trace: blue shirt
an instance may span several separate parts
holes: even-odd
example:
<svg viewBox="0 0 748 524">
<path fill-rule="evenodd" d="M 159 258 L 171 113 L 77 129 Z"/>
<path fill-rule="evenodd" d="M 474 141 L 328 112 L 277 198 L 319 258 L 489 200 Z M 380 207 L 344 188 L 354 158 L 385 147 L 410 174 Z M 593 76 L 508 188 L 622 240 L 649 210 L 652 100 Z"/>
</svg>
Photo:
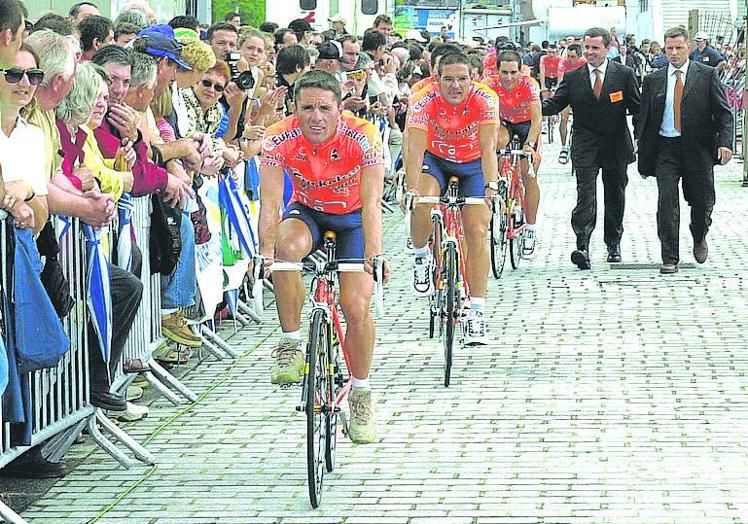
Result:
<svg viewBox="0 0 748 524">
<path fill-rule="evenodd" d="M 659 69 L 668 65 L 668 61 L 667 56 L 663 53 L 654 58 L 651 62 L 650 65 L 653 69 Z"/>
<path fill-rule="evenodd" d="M 708 66 L 715 67 L 721 62 L 725 60 L 724 56 L 719 53 L 711 46 L 707 45 L 702 52 L 697 49 L 699 48 L 694 49 L 689 56 L 690 59 L 694 61 Z"/>
</svg>

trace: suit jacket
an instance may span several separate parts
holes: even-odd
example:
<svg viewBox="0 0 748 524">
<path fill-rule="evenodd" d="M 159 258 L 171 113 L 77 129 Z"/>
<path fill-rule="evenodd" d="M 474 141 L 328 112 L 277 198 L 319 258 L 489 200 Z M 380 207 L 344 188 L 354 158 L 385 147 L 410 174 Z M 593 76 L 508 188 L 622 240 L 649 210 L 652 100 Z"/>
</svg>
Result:
<svg viewBox="0 0 748 524">
<path fill-rule="evenodd" d="M 565 74 L 553 97 L 543 103 L 543 115 L 558 114 L 567 106 L 571 106 L 573 113 L 573 138 L 571 146 L 571 157 L 575 165 L 587 167 L 619 168 L 624 167 L 635 159 L 632 141 L 626 118 L 627 111 L 636 119 L 639 112 L 640 97 L 634 70 L 609 59 L 600 98 L 596 99 L 593 93 L 587 65 Z"/>
<path fill-rule="evenodd" d="M 732 148 L 733 117 L 716 69 L 690 60 L 681 105 L 681 138 L 683 146 L 684 163 L 695 172 L 712 170 L 713 166 L 719 162 L 717 158 L 717 148 L 722 147 Z M 656 159 L 660 146 L 659 133 L 665 108 L 668 67 L 663 68 L 645 77 L 643 84 L 641 112 L 635 128 L 635 136 L 639 141 L 639 157 L 638 168 L 641 175 L 654 176 Z"/>
</svg>

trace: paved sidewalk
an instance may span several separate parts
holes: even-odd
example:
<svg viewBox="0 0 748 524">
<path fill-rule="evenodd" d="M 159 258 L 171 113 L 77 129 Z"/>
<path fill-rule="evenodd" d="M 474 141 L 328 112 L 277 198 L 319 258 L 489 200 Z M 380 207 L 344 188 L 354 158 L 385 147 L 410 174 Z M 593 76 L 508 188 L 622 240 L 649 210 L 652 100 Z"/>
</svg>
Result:
<svg viewBox="0 0 748 524">
<path fill-rule="evenodd" d="M 70 457 L 86 459 L 23 514 L 34 523 L 86 522 L 119 523 L 334 523 L 498 522 L 517 523 L 748 523 L 748 351 L 747 335 L 748 189 L 740 188 L 741 164 L 719 169 L 716 207 L 708 263 L 662 278 L 656 268 L 612 269 L 605 262 L 601 212 L 592 247 L 592 271 L 580 272 L 568 261 L 574 242 L 568 218 L 575 199 L 574 179 L 556 162 L 557 150 L 549 151 L 540 175 L 543 193 L 539 258 L 491 283 L 489 305 L 491 346 L 458 351 L 450 389 L 443 388 L 441 345 L 428 339 L 426 305 L 409 297 L 409 261 L 402 252 L 403 230 L 399 220 L 388 218 L 386 239 L 397 272 L 387 292 L 387 318 L 379 321 L 379 339 L 372 382 L 378 396 L 381 442 L 363 447 L 339 441 L 337 471 L 326 477 L 322 507 L 311 511 L 307 498 L 303 416 L 294 411 L 299 389 L 281 390 L 269 385 L 270 353 L 276 330 L 273 310 L 266 312 L 266 325 L 244 329 L 230 341 L 245 353 L 234 362 L 205 362 L 185 378 L 188 385 L 202 396 L 196 405 L 177 409 L 161 398 L 151 405 L 150 417 L 126 429 L 159 458 L 156 468 L 124 470 L 90 443 L 74 447 Z M 643 181 L 631 170 L 623 247 L 625 264 L 659 264 L 655 222 L 656 188 L 654 180 Z M 693 262 L 684 204 L 681 252 L 683 262 Z"/>
</svg>

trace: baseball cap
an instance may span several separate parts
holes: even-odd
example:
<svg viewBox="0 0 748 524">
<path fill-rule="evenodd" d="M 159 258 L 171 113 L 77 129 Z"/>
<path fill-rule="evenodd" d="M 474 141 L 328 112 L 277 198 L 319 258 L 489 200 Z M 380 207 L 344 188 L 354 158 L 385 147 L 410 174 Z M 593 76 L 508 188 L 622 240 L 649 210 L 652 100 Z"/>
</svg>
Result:
<svg viewBox="0 0 748 524">
<path fill-rule="evenodd" d="M 317 46 L 317 49 L 319 53 L 318 59 L 322 59 L 339 60 L 341 56 L 340 50 L 335 42 L 325 42 Z"/>
<path fill-rule="evenodd" d="M 702 31 L 700 31 L 695 34 L 695 40 L 697 41 L 704 40 L 708 40 L 708 36 L 706 32 Z"/>
<path fill-rule="evenodd" d="M 190 71 L 193 69 L 180 58 L 182 46 L 175 38 L 173 28 L 165 24 L 144 28 L 138 35 L 146 40 L 147 46 L 144 52 L 151 56 L 159 58 L 167 58 L 177 64 L 181 70 Z"/>
<path fill-rule="evenodd" d="M 337 14 L 327 19 L 330 22 L 341 22 L 345 26 L 347 22 L 345 18 L 341 14 Z"/>
<path fill-rule="evenodd" d="M 303 19 L 295 19 L 289 23 L 288 28 L 297 33 L 301 33 L 313 30 L 309 22 Z"/>
<path fill-rule="evenodd" d="M 422 36 L 421 32 L 415 29 L 411 29 L 406 33 L 405 40 L 415 40 L 416 42 L 425 43 L 427 40 Z"/>
</svg>

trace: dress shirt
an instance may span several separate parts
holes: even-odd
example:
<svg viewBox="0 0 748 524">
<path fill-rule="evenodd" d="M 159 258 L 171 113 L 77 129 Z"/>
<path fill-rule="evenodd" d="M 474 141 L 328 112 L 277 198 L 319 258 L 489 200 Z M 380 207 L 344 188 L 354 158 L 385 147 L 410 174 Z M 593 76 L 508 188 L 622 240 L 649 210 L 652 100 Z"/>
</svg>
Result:
<svg viewBox="0 0 748 524">
<path fill-rule="evenodd" d="M 0 163 L 4 182 L 25 181 L 31 186 L 36 195 L 41 196 L 47 195 L 48 169 L 46 159 L 44 154 L 46 137 L 41 129 L 29 123 L 19 115 L 11 135 L 7 136 L 0 129 Z"/>
<path fill-rule="evenodd" d="M 674 120 L 674 111 L 673 107 L 675 83 L 676 83 L 676 68 L 670 62 L 667 68 L 667 75 L 666 96 L 664 112 L 659 134 L 665 137 L 678 137 L 682 134 L 675 129 Z M 690 61 L 687 59 L 685 63 L 678 69 L 682 72 L 681 79 L 685 89 L 688 66 Z"/>
<path fill-rule="evenodd" d="M 601 73 L 601 82 L 604 84 L 607 67 L 609 61 L 606 59 L 599 67 L 595 67 L 588 63 L 587 65 L 588 69 L 588 73 L 590 80 L 591 85 L 594 91 L 595 80 L 596 82 L 596 76 L 593 70 L 598 69 Z"/>
</svg>

